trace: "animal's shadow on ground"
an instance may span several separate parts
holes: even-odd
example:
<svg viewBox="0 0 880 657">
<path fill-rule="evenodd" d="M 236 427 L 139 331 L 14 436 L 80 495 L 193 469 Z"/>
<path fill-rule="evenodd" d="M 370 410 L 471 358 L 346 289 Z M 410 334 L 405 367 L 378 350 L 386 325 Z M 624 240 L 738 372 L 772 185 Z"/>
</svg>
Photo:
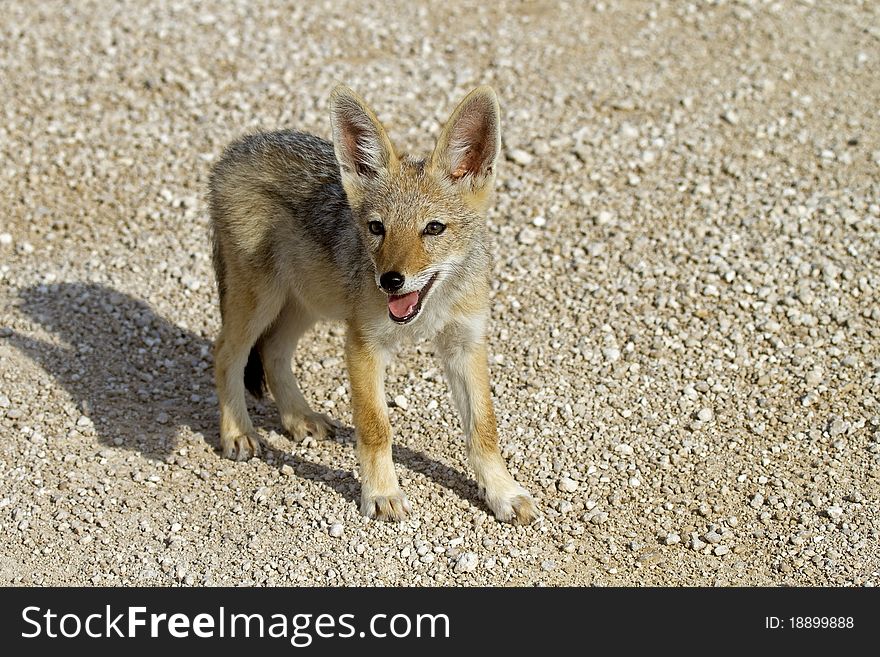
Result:
<svg viewBox="0 0 880 657">
<path fill-rule="evenodd" d="M 111 447 L 135 450 L 147 458 L 162 460 L 177 449 L 177 435 L 182 425 L 203 436 L 220 458 L 210 341 L 159 316 L 145 302 L 105 286 L 92 283 L 63 283 L 30 287 L 19 291 L 20 309 L 57 339 L 58 344 L 12 332 L 8 340 L 56 379 L 65 388 L 80 411 L 90 419 L 100 442 Z M 289 451 L 265 448 L 263 459 L 270 453 L 273 467 L 292 466 L 297 476 L 326 485 L 351 502 L 358 501 L 361 487 L 352 473 L 307 460 L 296 454 L 293 442 Z M 475 484 L 455 469 L 399 444 L 394 449 L 394 460 L 434 481 L 484 509 Z M 283 433 L 276 416 L 262 408 L 253 416 L 257 425 Z M 353 442 L 353 428 L 341 427 L 339 436 Z"/>
</svg>

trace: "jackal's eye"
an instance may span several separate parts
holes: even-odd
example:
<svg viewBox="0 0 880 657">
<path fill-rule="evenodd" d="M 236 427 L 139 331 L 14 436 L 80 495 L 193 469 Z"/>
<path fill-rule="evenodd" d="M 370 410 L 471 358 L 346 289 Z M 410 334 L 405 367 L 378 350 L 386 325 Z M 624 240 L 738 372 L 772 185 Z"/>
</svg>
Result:
<svg viewBox="0 0 880 657">
<path fill-rule="evenodd" d="M 385 234 L 385 228 L 383 223 L 379 221 L 370 221 L 368 224 L 368 229 L 372 234 L 381 236 Z"/>
<path fill-rule="evenodd" d="M 446 226 L 439 222 L 433 221 L 428 223 L 422 234 L 435 236 L 439 235 L 444 232 Z"/>
</svg>

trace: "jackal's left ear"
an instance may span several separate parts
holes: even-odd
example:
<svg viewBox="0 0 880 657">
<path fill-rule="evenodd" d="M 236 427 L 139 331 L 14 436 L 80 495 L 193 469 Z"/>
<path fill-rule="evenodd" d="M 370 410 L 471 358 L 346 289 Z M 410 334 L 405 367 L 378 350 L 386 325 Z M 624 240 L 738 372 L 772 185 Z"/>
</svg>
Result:
<svg viewBox="0 0 880 657">
<path fill-rule="evenodd" d="M 442 130 L 431 158 L 431 165 L 436 173 L 446 177 L 460 187 L 463 194 L 475 201 L 482 200 L 491 189 L 495 176 L 495 169 L 500 149 L 500 108 L 494 90 L 488 86 L 481 86 L 469 93 L 454 111 Z"/>
</svg>

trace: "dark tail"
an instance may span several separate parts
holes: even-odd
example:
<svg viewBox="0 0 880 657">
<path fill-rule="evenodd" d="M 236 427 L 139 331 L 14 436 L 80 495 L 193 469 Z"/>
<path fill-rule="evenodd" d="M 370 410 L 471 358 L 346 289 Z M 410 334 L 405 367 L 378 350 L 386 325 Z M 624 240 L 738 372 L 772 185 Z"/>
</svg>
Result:
<svg viewBox="0 0 880 657">
<path fill-rule="evenodd" d="M 258 345 L 254 345 L 250 351 L 247 363 L 244 372 L 244 383 L 247 390 L 256 398 L 262 398 L 266 387 L 265 374 L 259 350 Z"/>
</svg>

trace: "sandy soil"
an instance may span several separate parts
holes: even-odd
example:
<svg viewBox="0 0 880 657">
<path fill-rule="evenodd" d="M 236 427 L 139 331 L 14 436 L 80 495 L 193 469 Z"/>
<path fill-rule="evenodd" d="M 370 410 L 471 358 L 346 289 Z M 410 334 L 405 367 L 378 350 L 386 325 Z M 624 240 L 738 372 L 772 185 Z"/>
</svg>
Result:
<svg viewBox="0 0 880 657">
<path fill-rule="evenodd" d="M 874 585 L 880 582 L 880 303 L 880 75 L 880 5 L 872 2 L 500 2 L 496 3 L 272 2 L 5 2 L 0 30 L 0 164 L 0 584 L 656 585 Z M 426 153 L 455 102 L 476 84 L 492 83 L 502 100 L 505 148 L 497 202 L 489 217 L 496 257 L 490 342 L 493 388 L 504 452 L 517 478 L 534 492 L 544 517 L 530 528 L 498 524 L 479 500 L 466 462 L 458 422 L 429 343 L 406 347 L 388 371 L 388 398 L 405 397 L 392 408 L 396 463 L 415 514 L 400 526 L 361 519 L 341 325 L 322 325 L 304 339 L 295 361 L 310 403 L 349 427 L 334 441 L 294 443 L 284 436 L 272 402 L 253 403 L 254 416 L 271 448 L 263 458 L 237 464 L 219 457 L 211 350 L 219 319 L 211 268 L 204 195 L 209 168 L 226 143 L 246 132 L 290 126 L 329 137 L 327 95 L 339 81 L 367 97 L 401 148 Z"/>
</svg>

